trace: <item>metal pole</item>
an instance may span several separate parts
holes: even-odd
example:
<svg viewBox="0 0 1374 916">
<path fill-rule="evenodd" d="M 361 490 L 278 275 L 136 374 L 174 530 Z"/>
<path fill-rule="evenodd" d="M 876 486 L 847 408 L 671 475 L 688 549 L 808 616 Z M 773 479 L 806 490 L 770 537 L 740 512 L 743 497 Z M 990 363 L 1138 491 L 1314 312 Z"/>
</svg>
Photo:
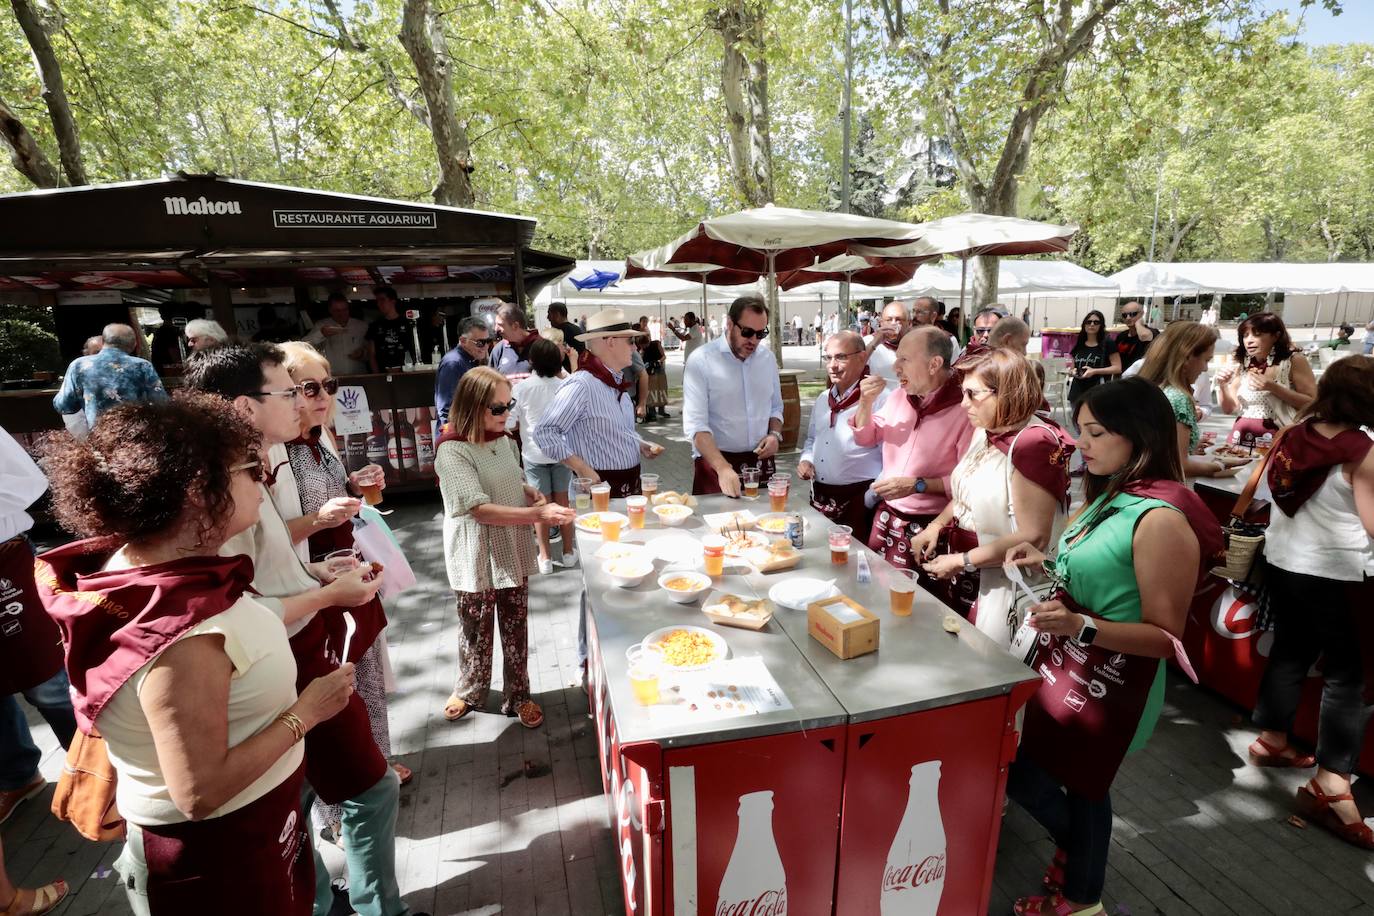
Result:
<svg viewBox="0 0 1374 916">
<path fill-rule="evenodd" d="M 961 258 L 961 274 L 960 301 L 961 324 L 964 331 L 968 329 L 970 322 L 965 305 L 965 296 L 966 278 L 968 258 L 965 256 Z"/>
<path fill-rule="evenodd" d="M 1155 259 L 1156 247 L 1156 239 L 1159 211 L 1160 192 L 1162 180 L 1162 168 L 1163 162 L 1162 156 L 1158 163 L 1157 172 L 1156 189 L 1154 201 L 1154 212 L 1152 222 L 1150 245 L 1150 255 L 1149 260 L 1153 263 Z"/>
<path fill-rule="evenodd" d="M 851 176 L 850 172 L 852 77 L 853 63 L 852 40 L 852 0 L 845 0 L 845 69 L 843 86 L 842 115 L 841 212 L 851 213 Z M 850 284 L 848 274 L 840 284 L 838 310 L 840 323 L 847 325 L 850 308 Z"/>
</svg>

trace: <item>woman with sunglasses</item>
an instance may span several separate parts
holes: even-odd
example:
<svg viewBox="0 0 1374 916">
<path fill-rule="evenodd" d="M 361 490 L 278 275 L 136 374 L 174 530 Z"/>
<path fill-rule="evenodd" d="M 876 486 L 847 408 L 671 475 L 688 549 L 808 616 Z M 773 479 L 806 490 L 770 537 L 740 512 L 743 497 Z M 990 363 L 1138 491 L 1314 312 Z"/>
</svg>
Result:
<svg viewBox="0 0 1374 916">
<path fill-rule="evenodd" d="M 116 805 L 127 822 L 127 842 L 116 864 L 135 914 L 264 913 L 306 916 L 313 911 L 315 884 L 308 835 L 299 825 L 305 733 L 345 709 L 353 689 L 353 666 L 346 664 L 296 691 L 297 667 L 280 618 L 250 590 L 254 566 L 245 555 L 219 556 L 224 543 L 257 523 L 261 502 L 258 434 L 247 418 L 222 398 L 185 392 L 168 403 L 126 403 L 107 412 L 84 443 L 61 433 L 48 441 L 45 467 L 52 484 L 54 514 L 63 527 L 85 538 L 41 555 L 35 574 L 45 605 L 61 627 L 78 724 L 87 735 L 98 727 L 116 775 Z"/>
<path fill-rule="evenodd" d="M 493 368 L 477 367 L 464 374 L 454 393 L 449 421 L 436 449 L 436 466 L 444 508 L 443 539 L 449 583 L 454 592 L 460 624 L 458 671 L 455 687 L 444 707 L 444 717 L 452 722 L 485 705 L 492 678 L 493 628 L 499 624 L 503 656 L 503 714 L 517 716 L 524 727 L 535 728 L 543 723 L 543 712 L 530 696 L 527 645 L 528 577 L 537 572 L 534 525 L 569 525 L 576 517 L 572 509 L 548 502 L 540 492 L 526 483 L 514 440 L 506 434 L 507 414 L 516 406 L 508 380 Z"/>
<path fill-rule="evenodd" d="M 1225 412 L 1238 414 L 1228 441 L 1232 445 L 1251 449 L 1263 438 L 1294 422 L 1298 414 L 1315 400 L 1317 387 L 1314 373 L 1306 357 L 1298 352 L 1281 318 L 1272 312 L 1261 312 L 1244 319 L 1237 329 L 1239 343 L 1234 354 L 1234 363 L 1217 373 L 1221 407 Z"/>
<path fill-rule="evenodd" d="M 1088 390 L 1119 375 L 1122 370 L 1121 357 L 1107 340 L 1105 317 L 1101 311 L 1091 310 L 1085 317 L 1081 325 L 1079 334 L 1070 354 L 1073 364 L 1068 402 L 1073 403 Z"/>
<path fill-rule="evenodd" d="M 284 357 L 283 365 L 299 388 L 302 405 L 299 436 L 284 444 L 273 444 L 267 451 L 267 465 L 274 475 L 268 490 L 289 531 L 303 563 L 322 562 L 330 553 L 354 548 L 351 520 L 361 508 L 359 480 L 375 480 L 382 487 L 386 486 L 381 469 L 373 464 L 348 474 L 331 430 L 338 384 L 325 357 L 306 342 L 289 342 L 278 345 Z M 357 693 L 367 709 L 371 732 L 381 754 L 390 759 L 391 748 L 384 671 L 386 613 L 379 596 L 350 610 L 358 629 L 349 644 L 349 661 L 356 664 Z M 315 817 L 339 838 L 342 808 L 315 800 Z M 341 614 L 330 619 L 330 644 L 342 648 L 346 635 Z M 413 772 L 403 764 L 391 762 L 403 786 L 413 778 Z"/>
</svg>

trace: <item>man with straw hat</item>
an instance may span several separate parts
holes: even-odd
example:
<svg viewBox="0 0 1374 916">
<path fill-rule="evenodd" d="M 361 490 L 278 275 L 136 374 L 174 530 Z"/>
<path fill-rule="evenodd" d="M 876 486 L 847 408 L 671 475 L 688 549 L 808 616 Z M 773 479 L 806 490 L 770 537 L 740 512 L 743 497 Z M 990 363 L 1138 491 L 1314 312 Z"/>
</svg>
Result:
<svg viewBox="0 0 1374 916">
<path fill-rule="evenodd" d="M 654 458 L 664 449 L 641 438 L 636 430 L 634 408 L 623 372 L 631 364 L 635 339 L 642 332 L 629 322 L 621 309 L 606 309 L 588 318 L 587 330 L 576 336 L 587 348 L 579 360 L 578 369 L 562 384 L 533 433 L 535 442 L 548 458 L 565 464 L 579 477 L 609 483 L 613 499 L 640 493 L 639 473 L 641 457 Z"/>
</svg>

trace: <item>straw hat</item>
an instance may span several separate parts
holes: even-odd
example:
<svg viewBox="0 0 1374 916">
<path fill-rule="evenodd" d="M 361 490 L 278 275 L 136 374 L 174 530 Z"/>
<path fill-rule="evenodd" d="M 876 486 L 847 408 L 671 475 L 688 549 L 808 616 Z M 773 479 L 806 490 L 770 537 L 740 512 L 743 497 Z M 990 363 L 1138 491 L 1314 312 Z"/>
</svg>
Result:
<svg viewBox="0 0 1374 916">
<path fill-rule="evenodd" d="M 643 332 L 639 330 L 637 324 L 631 324 L 627 319 L 622 309 L 610 308 L 596 313 L 587 320 L 586 330 L 575 336 L 578 341 L 587 341 L 593 339 L 616 337 L 631 338 L 641 336 Z"/>
</svg>

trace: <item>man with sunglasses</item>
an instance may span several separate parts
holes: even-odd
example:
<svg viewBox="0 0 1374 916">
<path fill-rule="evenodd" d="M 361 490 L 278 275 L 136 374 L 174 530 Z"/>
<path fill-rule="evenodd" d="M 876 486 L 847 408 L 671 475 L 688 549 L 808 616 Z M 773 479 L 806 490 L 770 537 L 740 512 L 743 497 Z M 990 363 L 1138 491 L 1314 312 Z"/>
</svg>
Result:
<svg viewBox="0 0 1374 916">
<path fill-rule="evenodd" d="M 774 457 L 780 445 L 783 408 L 777 362 L 771 349 L 763 344 L 768 334 L 769 310 L 760 295 L 738 297 L 730 306 L 723 336 L 702 346 L 685 366 L 683 386 L 683 432 L 693 442 L 694 460 L 693 494 L 723 493 L 736 499 L 741 495 L 740 471 L 746 467 L 759 467 L 761 481 L 766 481 L 775 471 Z"/>
<path fill-rule="evenodd" d="M 1159 332 L 1142 321 L 1142 304 L 1136 301 L 1129 301 L 1122 306 L 1121 317 L 1127 329 L 1117 335 L 1115 343 L 1117 352 L 1120 357 L 1121 367 L 1123 375 L 1138 361 L 1143 359 L 1150 344 Z"/>
<path fill-rule="evenodd" d="M 342 292 L 333 292 L 327 300 L 328 316 L 318 321 L 305 337 L 305 341 L 311 344 L 328 360 L 333 371 L 340 375 L 361 374 L 369 371 L 366 363 L 368 323 L 352 316 L 349 301 Z"/>
<path fill-rule="evenodd" d="M 342 804 L 350 885 L 349 894 L 354 910 L 363 916 L 403 916 L 410 912 L 401 899 L 395 872 L 395 828 L 399 799 L 399 780 L 372 738 L 369 713 L 355 692 L 344 710 L 312 729 L 306 736 L 306 778 L 312 790 L 303 803 L 302 816 L 308 818 L 315 792 L 328 803 Z M 247 555 L 254 563 L 253 587 L 259 600 L 282 617 L 296 661 L 298 690 L 341 665 L 331 634 L 336 634 L 342 611 L 369 603 L 383 583 L 384 572 L 373 576 L 366 565 L 334 578 L 319 564 L 304 565 L 296 555 L 289 529 L 263 484 L 259 522 L 221 547 L 222 556 Z M 284 365 L 284 353 L 273 345 L 226 345 L 195 354 L 187 363 L 184 387 L 221 396 L 250 418 L 261 435 L 263 449 L 298 437 L 303 400 Z M 328 871 L 316 853 L 316 913 L 328 912 L 334 902 Z"/>
<path fill-rule="evenodd" d="M 470 317 L 462 320 L 459 326 L 459 337 L 456 345 L 442 357 L 436 372 L 435 391 L 435 405 L 441 428 L 446 424 L 453 395 L 462 376 L 470 369 L 487 363 L 494 338 L 482 318 Z"/>
</svg>

